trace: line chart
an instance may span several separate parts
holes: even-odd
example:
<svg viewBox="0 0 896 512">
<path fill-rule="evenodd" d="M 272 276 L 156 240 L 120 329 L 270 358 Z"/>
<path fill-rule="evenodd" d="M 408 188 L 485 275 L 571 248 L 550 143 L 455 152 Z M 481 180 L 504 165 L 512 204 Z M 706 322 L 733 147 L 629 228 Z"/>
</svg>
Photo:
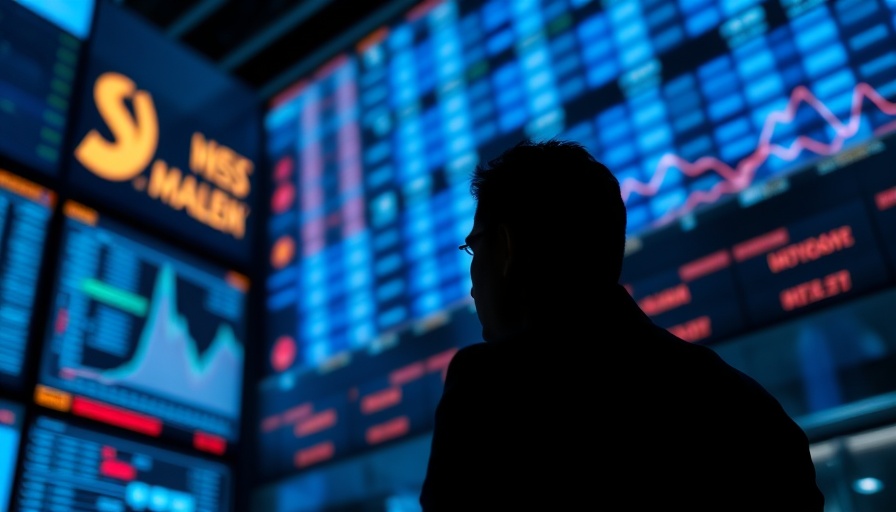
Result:
<svg viewBox="0 0 896 512">
<path fill-rule="evenodd" d="M 190 321 L 199 321 L 177 310 L 177 277 L 173 267 L 164 263 L 156 275 L 152 301 L 145 326 L 136 339 L 134 352 L 131 358 L 116 367 L 101 369 L 84 366 L 60 368 L 60 375 L 64 378 L 79 377 L 97 381 L 107 386 L 124 386 L 139 389 L 154 396 L 161 396 L 205 410 L 215 411 L 231 418 L 239 417 L 240 387 L 244 355 L 242 346 L 230 325 L 223 323 L 217 328 L 211 344 L 201 354 L 190 331 Z"/>
<path fill-rule="evenodd" d="M 789 101 L 784 109 L 771 112 L 765 120 L 755 150 L 741 160 L 733 167 L 713 156 L 706 156 L 691 162 L 673 153 L 666 153 L 660 160 L 652 177 L 645 183 L 633 178 L 625 179 L 620 186 L 623 199 L 626 203 L 634 192 L 645 197 L 656 195 L 669 172 L 675 169 L 690 177 L 694 178 L 709 172 L 715 172 L 724 179 L 708 189 L 691 191 L 683 205 L 669 211 L 657 220 L 657 224 L 664 224 L 690 212 L 700 205 L 714 203 L 725 195 L 739 192 L 751 185 L 758 169 L 773 155 L 786 161 L 794 161 L 804 150 L 823 156 L 830 156 L 843 149 L 844 143 L 858 133 L 861 124 L 863 103 L 867 99 L 885 114 L 896 116 L 896 103 L 890 102 L 869 84 L 863 82 L 856 85 L 852 94 L 849 119 L 844 123 L 804 85 L 793 89 Z M 793 123 L 799 108 L 804 103 L 815 110 L 834 131 L 835 135 L 830 142 L 822 142 L 801 134 L 788 146 L 772 143 L 775 130 L 780 125 Z M 874 130 L 874 135 L 878 136 L 896 129 L 896 119 Z"/>
</svg>

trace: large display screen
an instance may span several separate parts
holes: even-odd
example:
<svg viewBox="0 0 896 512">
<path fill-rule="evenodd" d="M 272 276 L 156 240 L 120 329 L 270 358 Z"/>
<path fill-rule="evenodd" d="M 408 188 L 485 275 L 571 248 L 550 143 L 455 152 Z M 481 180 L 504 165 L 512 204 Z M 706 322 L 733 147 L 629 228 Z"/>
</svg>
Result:
<svg viewBox="0 0 896 512">
<path fill-rule="evenodd" d="M 23 165 L 51 174 L 58 173 L 64 147 L 72 97 L 82 46 L 81 38 L 88 32 L 93 2 L 71 2 L 69 9 L 76 11 L 76 17 L 85 17 L 87 26 L 79 25 L 74 34 L 54 24 L 41 16 L 53 10 L 47 7 L 31 10 L 12 0 L 0 0 L 0 154 Z M 39 7 L 40 2 L 23 2 L 31 8 Z"/>
<path fill-rule="evenodd" d="M 400 18 L 378 28 L 273 99 L 265 119 L 272 192 L 269 198 L 266 360 L 261 402 L 303 405 L 303 398 L 337 366 L 352 374 L 385 346 L 400 352 L 434 327 L 463 316 L 470 304 L 469 259 L 456 250 L 471 226 L 474 206 L 468 187 L 472 168 L 524 138 L 579 140 L 618 176 L 628 211 L 629 247 L 623 279 L 634 297 L 657 322 L 693 342 L 714 342 L 893 283 L 895 184 L 886 162 L 894 156 L 886 136 L 896 128 L 896 3 L 879 0 L 695 0 L 626 2 L 563 0 L 495 2 L 423 1 Z M 272 419 L 259 435 L 266 454 L 284 447 L 282 470 L 301 468 L 297 435 L 284 434 Z M 479 341 L 477 331 L 455 345 Z M 342 392 L 350 398 L 358 391 L 349 385 Z"/>
<path fill-rule="evenodd" d="M 80 108 L 74 126 L 69 182 L 74 197 L 106 206 L 195 247 L 233 264 L 247 265 L 253 246 L 256 171 L 261 149 L 261 113 L 254 91 L 158 30 L 145 19 L 112 1 L 100 3 L 85 69 Z"/>
<path fill-rule="evenodd" d="M 381 28 L 275 99 L 265 120 L 273 178 L 269 230 L 269 373 L 318 365 L 346 350 L 364 348 L 389 333 L 469 301 L 468 262 L 455 249 L 470 228 L 473 204 L 467 182 L 472 166 L 526 136 L 541 138 L 556 136 L 581 141 L 619 177 L 629 213 L 629 234 L 636 237 L 735 197 L 747 197 L 772 178 L 784 176 L 812 162 L 891 131 L 896 125 L 896 61 L 892 3 L 877 1 L 789 1 L 553 2 L 425 2 L 397 22 Z"/>
<path fill-rule="evenodd" d="M 0 385 L 15 388 L 20 384 L 25 360 L 44 245 L 50 220 L 56 199 L 55 193 L 0 168 L 0 317 L 3 326 L 0 330 Z"/>
<path fill-rule="evenodd" d="M 0 399 L 0 510 L 8 510 L 16 465 L 23 420 L 23 407 Z"/>
<path fill-rule="evenodd" d="M 43 405 L 113 424 L 153 436 L 187 436 L 197 448 L 219 453 L 238 438 L 244 354 L 245 306 L 248 282 L 244 276 L 204 263 L 103 217 L 81 205 L 69 202 L 64 205 L 65 221 L 59 270 L 40 368 L 36 400 Z"/>
<path fill-rule="evenodd" d="M 232 480 L 228 468 L 222 464 L 89 430 L 50 417 L 38 417 L 29 428 L 23 454 L 22 472 L 15 499 L 17 510 L 23 512 L 35 512 L 47 510 L 98 511 L 227 512 L 232 508 Z"/>
</svg>

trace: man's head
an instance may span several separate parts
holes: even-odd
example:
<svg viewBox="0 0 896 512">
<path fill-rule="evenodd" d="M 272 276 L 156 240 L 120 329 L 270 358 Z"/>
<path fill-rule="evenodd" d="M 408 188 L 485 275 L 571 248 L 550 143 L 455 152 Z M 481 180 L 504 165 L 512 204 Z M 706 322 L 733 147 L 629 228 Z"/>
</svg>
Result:
<svg viewBox="0 0 896 512">
<path fill-rule="evenodd" d="M 555 140 L 536 142 L 526 140 L 509 149 L 495 159 L 477 167 L 471 180 L 471 193 L 477 201 L 474 226 L 466 241 L 474 252 L 471 273 L 474 297 L 486 339 L 501 337 L 501 333 L 510 334 L 545 305 L 560 305 L 574 297 L 587 296 L 618 282 L 621 270 L 625 243 L 626 213 L 617 178 L 578 143 Z"/>
</svg>

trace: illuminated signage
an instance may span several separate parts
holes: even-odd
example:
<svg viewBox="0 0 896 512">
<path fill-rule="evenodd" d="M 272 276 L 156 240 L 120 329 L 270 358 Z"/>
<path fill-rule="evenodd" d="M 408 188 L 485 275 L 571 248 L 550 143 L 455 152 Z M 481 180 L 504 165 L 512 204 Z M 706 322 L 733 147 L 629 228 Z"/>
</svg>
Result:
<svg viewBox="0 0 896 512">
<path fill-rule="evenodd" d="M 842 269 L 820 278 L 813 279 L 782 291 L 779 296 L 782 309 L 788 311 L 807 306 L 816 302 L 848 292 L 852 289 L 852 279 L 849 270 Z"/>
<path fill-rule="evenodd" d="M 111 182 L 131 181 L 135 189 L 175 210 L 182 210 L 199 223 L 238 239 L 244 239 L 250 208 L 246 201 L 251 189 L 250 177 L 255 167 L 251 160 L 199 132 L 195 132 L 189 142 L 189 174 L 157 155 L 159 136 L 159 119 L 151 94 L 147 91 L 138 89 L 136 84 L 125 75 L 114 72 L 106 72 L 97 79 L 94 86 L 94 98 L 100 115 L 114 136 L 114 141 L 107 140 L 96 128 L 88 132 L 75 150 L 75 156 L 82 165 L 98 177 Z M 133 106 L 133 116 L 128 107 L 129 101 Z"/>
<path fill-rule="evenodd" d="M 73 199 L 130 218 L 144 226 L 227 260 L 227 265 L 248 264 L 254 237 L 255 182 L 261 147 L 261 112 L 253 90 L 170 39 L 140 17 L 110 2 L 99 3 L 94 36 L 86 66 L 79 116 L 76 121 L 68 177 Z"/>
<path fill-rule="evenodd" d="M 886 280 L 888 276 L 864 206 L 857 200 L 795 222 L 783 225 L 735 244 L 732 250 L 743 289 L 747 308 L 752 320 L 760 322 L 772 320 L 836 298 L 865 290 Z"/>
</svg>

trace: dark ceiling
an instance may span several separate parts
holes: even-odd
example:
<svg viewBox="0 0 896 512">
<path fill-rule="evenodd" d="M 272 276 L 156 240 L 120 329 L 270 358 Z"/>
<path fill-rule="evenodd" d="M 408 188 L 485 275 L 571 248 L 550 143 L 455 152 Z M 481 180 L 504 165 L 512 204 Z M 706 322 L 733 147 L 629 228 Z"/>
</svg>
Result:
<svg viewBox="0 0 896 512">
<path fill-rule="evenodd" d="M 114 0 L 143 16 L 171 37 L 196 50 L 217 64 L 222 70 L 240 78 L 267 98 L 322 63 L 336 51 L 344 48 L 415 3 L 405 0 Z"/>
</svg>

